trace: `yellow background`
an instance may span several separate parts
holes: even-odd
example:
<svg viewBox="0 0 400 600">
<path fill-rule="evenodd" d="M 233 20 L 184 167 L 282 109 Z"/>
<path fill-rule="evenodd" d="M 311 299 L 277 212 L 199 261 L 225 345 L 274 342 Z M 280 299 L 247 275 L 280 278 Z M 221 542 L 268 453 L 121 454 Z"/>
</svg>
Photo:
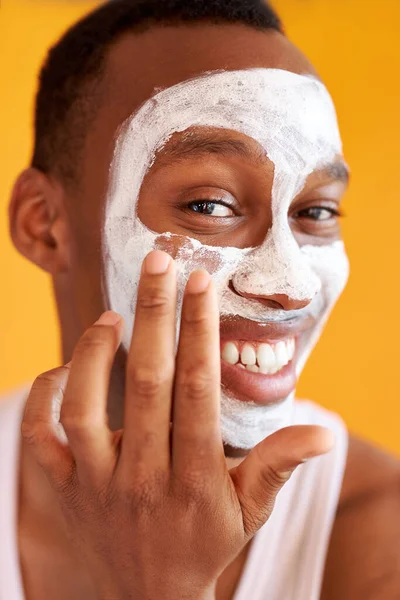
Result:
<svg viewBox="0 0 400 600">
<path fill-rule="evenodd" d="M 337 106 L 347 160 L 352 168 L 353 182 L 345 204 L 344 234 L 352 264 L 352 276 L 348 287 L 302 377 L 299 393 L 341 413 L 350 429 L 400 453 L 400 418 L 398 378 L 400 372 L 398 347 L 400 335 L 398 298 L 400 202 L 398 180 L 400 173 L 400 85 L 399 80 L 400 46 L 399 40 L 400 0 L 385 0 L 378 4 L 371 0 L 276 0 L 275 5 L 283 18 L 289 35 L 313 61 L 331 91 Z M 48 47 L 68 25 L 96 3 L 82 2 L 2 0 L 0 14 L 0 271 L 0 392 L 9 389 L 58 363 L 58 341 L 55 309 L 47 276 L 20 257 L 12 247 L 7 230 L 7 204 L 14 177 L 26 165 L 30 155 L 32 139 L 31 128 L 33 98 L 38 68 Z"/>
</svg>

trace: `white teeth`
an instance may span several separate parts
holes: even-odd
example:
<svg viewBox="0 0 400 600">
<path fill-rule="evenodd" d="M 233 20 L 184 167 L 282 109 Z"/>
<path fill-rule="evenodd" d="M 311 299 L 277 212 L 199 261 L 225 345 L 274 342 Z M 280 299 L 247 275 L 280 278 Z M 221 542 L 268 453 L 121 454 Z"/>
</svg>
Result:
<svg viewBox="0 0 400 600">
<path fill-rule="evenodd" d="M 222 356 L 223 360 L 232 365 L 235 365 L 239 360 L 239 352 L 237 346 L 232 342 L 227 342 L 229 343 L 225 344 L 223 349 Z"/>
<path fill-rule="evenodd" d="M 285 342 L 281 341 L 275 346 L 276 365 L 277 365 L 279 369 L 286 365 L 289 361 L 287 348 Z"/>
<path fill-rule="evenodd" d="M 293 337 L 288 343 L 289 360 L 292 360 L 294 356 L 295 350 L 295 340 Z"/>
<path fill-rule="evenodd" d="M 241 368 L 245 368 L 251 372 L 272 375 L 278 372 L 292 360 L 294 356 L 296 347 L 295 338 L 284 341 L 280 341 L 273 345 L 265 343 L 257 344 L 245 343 L 240 353 L 239 350 L 240 342 L 228 342 L 224 344 L 222 351 L 222 359 L 229 364 L 237 366 Z"/>
<path fill-rule="evenodd" d="M 276 366 L 276 360 L 275 353 L 273 349 L 269 344 L 264 343 L 259 345 L 257 352 L 257 362 L 261 368 L 267 372 Z"/>
<path fill-rule="evenodd" d="M 245 344 L 241 352 L 240 356 L 242 364 L 251 366 L 256 364 L 256 354 L 255 350 L 253 346 L 249 344 Z"/>
</svg>

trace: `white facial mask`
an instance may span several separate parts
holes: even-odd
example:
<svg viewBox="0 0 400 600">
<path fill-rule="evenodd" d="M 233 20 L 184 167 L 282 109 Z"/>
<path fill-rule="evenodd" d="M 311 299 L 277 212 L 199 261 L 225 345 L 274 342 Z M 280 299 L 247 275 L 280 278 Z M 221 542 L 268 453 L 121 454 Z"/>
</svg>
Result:
<svg viewBox="0 0 400 600">
<path fill-rule="evenodd" d="M 342 241 L 324 246 L 298 246 L 288 223 L 288 210 L 293 199 L 304 187 L 308 176 L 315 170 L 332 163 L 342 150 L 334 106 L 325 86 L 312 76 L 302 76 L 284 70 L 260 69 L 212 72 L 158 92 L 125 122 L 120 131 L 111 170 L 111 178 L 106 207 L 104 238 L 105 283 L 110 307 L 122 315 L 127 325 L 122 343 L 128 349 L 132 332 L 141 264 L 147 254 L 159 245 L 158 241 L 166 236 L 152 231 L 141 222 L 137 214 L 137 203 L 143 179 L 154 161 L 156 154 L 176 132 L 182 132 L 192 127 L 211 127 L 235 130 L 256 140 L 263 148 L 275 167 L 272 194 L 272 227 L 260 247 L 244 249 L 206 246 L 188 236 L 176 259 L 178 270 L 178 329 L 184 287 L 192 270 L 214 263 L 218 265 L 212 275 L 218 290 L 221 315 L 236 315 L 259 322 L 280 321 L 298 315 L 300 311 L 290 312 L 266 307 L 255 299 L 247 299 L 234 293 L 228 286 L 230 279 L 238 292 L 264 295 L 284 294 L 293 299 L 311 301 L 303 311 L 312 312 L 319 324 L 308 334 L 307 344 L 299 357 L 297 369 L 299 375 L 326 321 L 348 278 L 348 263 Z M 272 406 L 263 406 L 236 398 L 226 389 L 222 388 L 220 421 L 222 440 L 233 447 L 250 449 L 268 435 L 291 422 L 294 394 Z"/>
</svg>

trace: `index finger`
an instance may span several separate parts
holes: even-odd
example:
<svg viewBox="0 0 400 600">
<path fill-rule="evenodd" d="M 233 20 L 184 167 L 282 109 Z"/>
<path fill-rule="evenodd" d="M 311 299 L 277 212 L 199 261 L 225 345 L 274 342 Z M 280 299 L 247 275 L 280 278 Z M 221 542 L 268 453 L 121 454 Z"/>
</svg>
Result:
<svg viewBox="0 0 400 600">
<path fill-rule="evenodd" d="M 128 358 L 126 376 L 126 391 L 124 417 L 124 429 L 120 464 L 121 476 L 129 479 L 132 475 L 132 470 L 143 468 L 151 476 L 154 471 L 165 471 L 169 469 L 170 457 L 170 419 L 175 357 L 176 301 L 176 276 L 175 263 L 168 254 L 156 249 L 148 255 L 144 262 L 139 286 L 133 333 Z"/>
</svg>

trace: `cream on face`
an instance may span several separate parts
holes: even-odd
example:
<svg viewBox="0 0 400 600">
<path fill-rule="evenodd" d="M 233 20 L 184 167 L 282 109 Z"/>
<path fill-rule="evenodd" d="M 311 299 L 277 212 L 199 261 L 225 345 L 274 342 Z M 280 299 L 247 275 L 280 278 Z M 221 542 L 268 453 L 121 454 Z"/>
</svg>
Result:
<svg viewBox="0 0 400 600">
<path fill-rule="evenodd" d="M 343 244 L 339 241 L 329 245 L 299 247 L 289 226 L 288 209 L 295 196 L 304 188 L 307 178 L 313 171 L 332 163 L 342 150 L 334 106 L 325 86 L 313 77 L 274 69 L 250 69 L 248 70 L 211 72 L 158 92 L 127 120 L 120 130 L 113 160 L 106 208 L 104 236 L 105 283 L 109 306 L 124 317 L 126 325 L 123 344 L 128 349 L 132 332 L 137 291 L 142 261 L 149 252 L 160 245 L 160 240 L 174 234 L 153 232 L 140 221 L 137 214 L 137 204 L 143 179 L 154 161 L 156 154 L 175 133 L 185 131 L 192 127 L 211 127 L 235 130 L 252 138 L 260 144 L 274 165 L 274 178 L 272 190 L 272 225 L 262 244 L 258 247 L 245 249 L 205 246 L 195 239 L 187 237 L 176 258 L 178 270 L 178 318 L 180 313 L 184 288 L 191 270 L 211 264 L 217 265 L 211 275 L 218 289 L 221 315 L 237 315 L 257 322 L 280 321 L 291 316 L 290 312 L 266 307 L 255 299 L 247 299 L 233 292 L 228 285 L 231 279 L 237 292 L 266 296 L 282 293 L 293 299 L 311 301 L 303 311 L 312 312 L 318 323 L 308 337 L 307 343 L 298 358 L 297 369 L 299 375 L 318 337 L 329 314 L 345 285 L 348 275 L 348 263 Z M 222 387 L 220 422 L 223 441 L 233 447 L 249 449 L 273 432 L 291 422 L 294 393 L 271 407 L 242 401 Z"/>
</svg>

